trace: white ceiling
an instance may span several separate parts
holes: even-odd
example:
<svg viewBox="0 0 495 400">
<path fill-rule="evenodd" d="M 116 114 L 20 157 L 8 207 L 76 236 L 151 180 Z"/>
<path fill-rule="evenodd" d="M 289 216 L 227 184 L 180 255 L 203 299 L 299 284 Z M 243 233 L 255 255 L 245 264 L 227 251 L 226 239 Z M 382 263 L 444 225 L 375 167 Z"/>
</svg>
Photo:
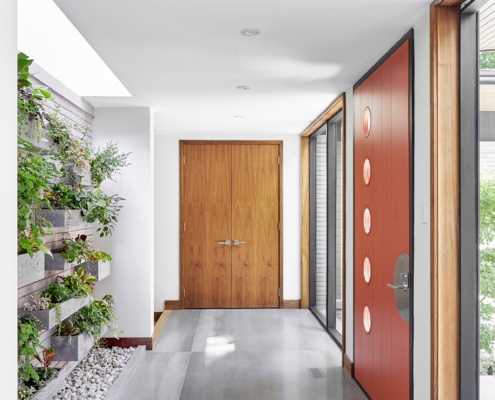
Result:
<svg viewBox="0 0 495 400">
<path fill-rule="evenodd" d="M 153 107 L 155 111 L 155 134 L 243 134 L 248 138 L 250 134 L 300 134 L 339 94 L 348 89 L 428 11 L 431 0 L 184 0 L 53 0 L 57 4 L 130 92 L 132 98 L 87 97 L 95 107 L 120 105 Z M 245 28 L 261 29 L 261 36 L 244 37 L 239 32 Z M 240 85 L 250 86 L 251 90 L 240 91 L 235 88 Z"/>
</svg>

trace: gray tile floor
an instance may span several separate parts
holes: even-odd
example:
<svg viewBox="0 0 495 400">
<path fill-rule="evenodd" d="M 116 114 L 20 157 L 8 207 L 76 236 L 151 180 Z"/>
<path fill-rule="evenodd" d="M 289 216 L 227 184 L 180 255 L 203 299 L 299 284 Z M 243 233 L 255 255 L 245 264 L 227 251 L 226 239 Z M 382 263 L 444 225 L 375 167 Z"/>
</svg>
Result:
<svg viewBox="0 0 495 400">
<path fill-rule="evenodd" d="M 304 400 L 320 399 L 349 400 L 361 400 L 366 398 L 355 383 L 341 368 L 341 351 L 308 310 L 242 309 L 238 310 L 184 310 L 172 312 L 159 336 L 154 350 L 145 352 L 135 372 L 130 379 L 121 400 L 145 400 L 149 399 L 184 400 Z"/>
</svg>

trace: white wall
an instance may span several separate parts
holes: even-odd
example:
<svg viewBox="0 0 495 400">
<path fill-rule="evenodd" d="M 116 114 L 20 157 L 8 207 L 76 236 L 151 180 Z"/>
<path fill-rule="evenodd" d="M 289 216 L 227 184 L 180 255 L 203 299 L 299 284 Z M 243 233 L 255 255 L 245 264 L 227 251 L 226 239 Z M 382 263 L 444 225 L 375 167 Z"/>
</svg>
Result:
<svg viewBox="0 0 495 400">
<path fill-rule="evenodd" d="M 0 376 L 1 397 L 7 399 L 17 399 L 17 307 L 16 303 L 17 295 L 17 275 L 16 271 L 17 259 L 17 247 L 16 242 L 17 222 L 16 218 L 17 200 L 17 182 L 16 178 L 17 160 L 17 138 L 16 134 L 17 126 L 16 97 L 17 67 L 16 8 L 17 4 L 15 0 L 1 0 L 0 5 L 0 76 L 0 86 L 3 94 L 0 98 L 0 104 L 2 127 L 2 157 L 0 157 L 0 167 L 3 183 L 2 204 L 3 209 L 8 211 L 2 213 L 2 228 L 0 232 L 0 246 L 2 257 L 2 289 L 0 293 L 0 298 L 3 305 L 2 317 L 4 321 L 1 330 L 3 367 Z"/>
<path fill-rule="evenodd" d="M 415 102 L 414 106 L 415 120 L 414 138 L 415 142 L 414 177 L 414 212 L 415 216 L 414 227 L 414 350 L 413 356 L 414 364 L 414 399 L 421 400 L 430 398 L 430 223 L 429 216 L 430 182 L 430 64 L 429 8 L 427 9 L 422 17 L 414 27 L 415 65 Z M 421 208 L 422 202 L 426 202 L 426 224 L 421 221 Z"/>
<path fill-rule="evenodd" d="M 122 202 L 123 207 L 119 214 L 113 235 L 105 238 L 100 238 L 95 234 L 95 246 L 110 253 L 112 257 L 111 275 L 97 284 L 94 297 L 100 298 L 107 294 L 112 294 L 116 302 L 117 324 L 126 331 L 120 337 L 151 337 L 153 332 L 153 299 L 154 251 L 153 228 L 154 224 L 153 167 L 153 119 L 151 109 L 143 106 L 134 108 L 96 108 L 93 129 L 93 147 L 103 146 L 110 141 L 117 142 L 121 152 L 132 152 L 128 159 L 131 165 L 123 169 L 121 174 L 115 176 L 116 183 L 109 180 L 102 182 L 101 189 L 108 194 L 118 194 L 126 200 Z"/>
<path fill-rule="evenodd" d="M 155 291 L 154 311 L 162 311 L 164 306 L 164 300 L 179 300 L 179 202 L 180 198 L 179 177 L 179 140 L 246 140 L 246 136 L 238 135 L 224 135 L 212 134 L 207 137 L 186 135 L 180 136 L 155 136 L 155 143 Z M 283 237 L 284 299 L 289 300 L 300 299 L 300 236 L 301 232 L 300 171 L 300 139 L 299 135 L 268 136 L 258 135 L 254 137 L 250 136 L 248 140 L 283 140 L 283 210 L 284 228 Z"/>
</svg>

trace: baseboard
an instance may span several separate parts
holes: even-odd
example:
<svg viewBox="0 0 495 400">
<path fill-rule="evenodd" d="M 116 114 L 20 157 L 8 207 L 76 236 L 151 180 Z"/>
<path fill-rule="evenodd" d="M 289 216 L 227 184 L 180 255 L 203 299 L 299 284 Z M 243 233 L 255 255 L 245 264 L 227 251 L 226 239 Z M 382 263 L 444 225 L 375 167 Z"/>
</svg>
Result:
<svg viewBox="0 0 495 400">
<path fill-rule="evenodd" d="M 156 324 L 156 323 L 159 319 L 162 313 L 163 312 L 154 312 L 154 324 Z"/>
<path fill-rule="evenodd" d="M 178 300 L 165 300 L 164 305 L 164 309 L 167 310 L 180 310 L 180 301 Z"/>
<path fill-rule="evenodd" d="M 300 309 L 301 307 L 301 301 L 299 300 L 283 300 L 282 304 L 282 308 L 285 309 Z"/>
<path fill-rule="evenodd" d="M 354 376 L 353 363 L 350 359 L 347 354 L 344 354 L 344 356 L 343 363 L 344 363 L 343 367 L 346 372 L 352 377 Z"/>
<path fill-rule="evenodd" d="M 108 347 L 118 347 L 123 348 L 136 347 L 142 345 L 146 346 L 146 350 L 153 350 L 154 343 L 152 337 L 143 337 L 139 338 L 105 338 L 103 339 L 105 343 Z"/>
</svg>

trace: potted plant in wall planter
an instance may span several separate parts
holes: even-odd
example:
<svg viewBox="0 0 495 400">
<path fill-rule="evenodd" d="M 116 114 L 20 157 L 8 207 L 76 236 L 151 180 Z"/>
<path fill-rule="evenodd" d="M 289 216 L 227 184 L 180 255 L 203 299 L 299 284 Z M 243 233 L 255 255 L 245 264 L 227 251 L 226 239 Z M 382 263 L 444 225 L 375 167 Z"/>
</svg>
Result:
<svg viewBox="0 0 495 400">
<path fill-rule="evenodd" d="M 115 306 L 114 301 L 111 295 L 107 295 L 101 299 L 94 299 L 88 306 L 84 307 L 75 314 L 63 322 L 58 333 L 51 337 L 51 345 L 54 347 L 56 355 L 54 360 L 61 361 L 78 361 L 84 358 L 93 346 L 98 345 L 101 337 L 109 330 L 114 333 L 114 337 L 117 337 L 116 331 L 119 327 L 112 323 L 115 318 Z"/>
<path fill-rule="evenodd" d="M 112 257 L 107 253 L 98 249 L 92 248 L 86 235 L 79 235 L 73 240 L 65 240 L 65 250 L 61 253 L 62 257 L 79 265 L 88 274 L 90 274 L 95 277 L 97 281 L 99 281 L 110 275 L 110 269 Z"/>
<path fill-rule="evenodd" d="M 29 300 L 25 303 L 23 309 L 19 310 L 19 314 L 28 318 L 33 318 L 40 329 L 50 329 L 56 326 L 82 308 L 90 303 L 92 299 L 93 287 L 96 280 L 93 276 L 84 273 L 82 268 L 68 276 L 63 278 L 62 282 L 49 285 L 45 290 L 35 295 L 30 296 Z"/>
<path fill-rule="evenodd" d="M 18 288 L 44 278 L 44 254 L 50 254 L 50 250 L 45 245 L 42 236 L 50 231 L 51 225 L 47 220 L 40 216 L 40 210 L 42 202 L 41 192 L 49 187 L 49 182 L 60 175 L 50 158 L 42 156 L 35 152 L 31 144 L 18 136 L 17 177 L 17 199 L 18 255 L 17 265 L 18 271 Z"/>
</svg>

